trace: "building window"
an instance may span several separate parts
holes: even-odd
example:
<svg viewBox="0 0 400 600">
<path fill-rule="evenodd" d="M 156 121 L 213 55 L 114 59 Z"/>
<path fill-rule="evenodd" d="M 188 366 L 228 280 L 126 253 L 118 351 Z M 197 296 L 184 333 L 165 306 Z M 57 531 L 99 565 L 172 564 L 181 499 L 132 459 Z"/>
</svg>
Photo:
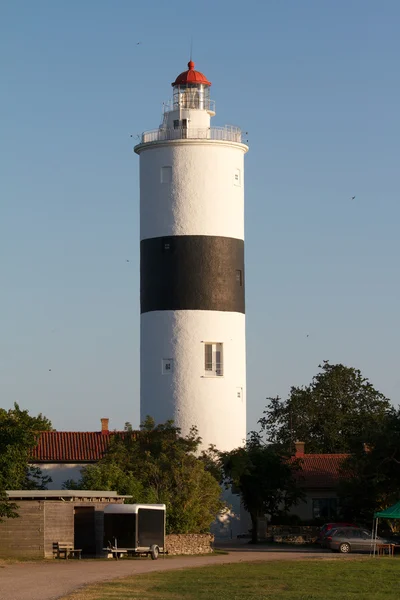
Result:
<svg viewBox="0 0 400 600">
<path fill-rule="evenodd" d="M 242 400 L 243 396 L 243 389 L 240 387 L 238 387 L 236 391 L 236 393 L 237 399 L 238 399 Z"/>
<path fill-rule="evenodd" d="M 162 251 L 166 253 L 172 252 L 173 250 L 173 238 L 169 237 L 166 237 L 162 238 Z"/>
<path fill-rule="evenodd" d="M 173 359 L 171 358 L 164 358 L 166 359 L 162 359 L 162 374 L 165 375 L 171 374 L 173 371 Z"/>
<path fill-rule="evenodd" d="M 170 166 L 163 166 L 161 169 L 161 183 L 171 183 L 172 179 L 172 167 Z"/>
<path fill-rule="evenodd" d="M 243 285 L 242 278 L 242 270 L 236 270 L 236 282 L 241 286 Z"/>
<path fill-rule="evenodd" d="M 338 504 L 337 498 L 313 498 L 312 503 L 313 519 L 334 520 L 337 518 Z"/>
<path fill-rule="evenodd" d="M 205 365 L 204 363 L 205 376 L 210 377 L 214 377 L 223 376 L 223 347 L 222 343 L 204 343 L 204 351 Z"/>
<path fill-rule="evenodd" d="M 234 185 L 239 186 L 241 186 L 241 173 L 240 169 L 235 169 L 234 174 Z"/>
<path fill-rule="evenodd" d="M 187 127 L 188 120 L 186 119 L 182 119 L 181 121 L 179 120 L 174 120 L 173 123 L 174 129 L 179 129 L 180 127 L 186 129 Z"/>
</svg>

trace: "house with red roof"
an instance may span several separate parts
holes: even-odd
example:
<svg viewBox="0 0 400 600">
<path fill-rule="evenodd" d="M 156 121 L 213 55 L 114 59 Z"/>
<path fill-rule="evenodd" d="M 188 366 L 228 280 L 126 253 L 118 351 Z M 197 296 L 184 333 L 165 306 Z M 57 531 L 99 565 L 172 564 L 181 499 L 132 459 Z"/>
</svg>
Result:
<svg viewBox="0 0 400 600">
<path fill-rule="evenodd" d="M 47 431 L 41 432 L 38 444 L 32 452 L 32 466 L 37 466 L 42 470 L 43 474 L 51 477 L 52 481 L 47 487 L 51 490 L 61 490 L 64 482 L 70 479 L 79 480 L 81 475 L 81 469 L 86 466 L 97 463 L 104 456 L 108 449 L 112 438 L 118 432 L 109 430 L 109 418 L 101 418 L 101 431 L 81 432 Z"/>
<path fill-rule="evenodd" d="M 344 461 L 348 458 L 349 454 L 309 454 L 305 453 L 305 446 L 304 442 L 295 442 L 296 449 L 295 458 L 300 460 L 301 470 L 298 475 L 299 479 L 299 483 L 305 492 L 305 500 L 292 508 L 290 512 L 298 516 L 305 521 L 316 520 L 322 519 L 326 521 L 331 521 L 336 519 L 338 510 L 338 500 L 337 491 L 338 485 L 343 477 L 343 473 L 342 468 Z"/>
<path fill-rule="evenodd" d="M 51 490 L 60 490 L 64 482 L 69 479 L 79 480 L 82 468 L 91 464 L 95 464 L 104 456 L 108 449 L 113 436 L 124 432 L 109 430 L 109 419 L 102 418 L 100 431 L 81 432 L 46 431 L 41 433 L 38 444 L 32 453 L 32 464 L 39 467 L 45 475 L 51 476 L 52 480 L 48 487 Z M 304 442 L 296 442 L 296 449 L 295 458 L 300 460 L 301 470 L 298 475 L 300 484 L 305 493 L 305 500 L 292 508 L 290 512 L 305 521 L 310 521 L 315 519 L 332 520 L 336 518 L 338 507 L 337 488 L 342 476 L 341 467 L 348 454 L 306 454 Z"/>
</svg>

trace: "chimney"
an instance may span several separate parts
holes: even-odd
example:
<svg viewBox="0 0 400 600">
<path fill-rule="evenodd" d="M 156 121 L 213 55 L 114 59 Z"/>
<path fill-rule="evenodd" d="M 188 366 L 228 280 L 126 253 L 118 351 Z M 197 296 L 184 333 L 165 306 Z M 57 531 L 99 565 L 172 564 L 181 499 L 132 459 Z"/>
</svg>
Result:
<svg viewBox="0 0 400 600">
<path fill-rule="evenodd" d="M 297 458 L 300 457 L 304 456 L 305 452 L 305 442 L 296 441 L 295 444 L 295 455 Z"/>
<path fill-rule="evenodd" d="M 101 418 L 101 433 L 104 434 L 108 434 L 109 432 L 109 418 Z"/>
</svg>

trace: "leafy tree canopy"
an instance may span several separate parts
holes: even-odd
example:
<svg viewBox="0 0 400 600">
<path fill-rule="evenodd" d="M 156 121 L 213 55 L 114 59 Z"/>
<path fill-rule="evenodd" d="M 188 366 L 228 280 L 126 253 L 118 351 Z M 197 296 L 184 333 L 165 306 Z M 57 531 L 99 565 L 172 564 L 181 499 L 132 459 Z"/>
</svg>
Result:
<svg viewBox="0 0 400 600">
<path fill-rule="evenodd" d="M 318 367 L 322 370 L 312 380 L 309 386 L 291 388 L 289 396 L 285 401 L 280 398 L 268 398 L 269 402 L 259 422 L 264 433 L 270 442 L 282 444 L 292 450 L 294 441 L 302 441 L 306 443 L 306 451 L 312 453 L 333 453 L 350 452 L 361 440 L 368 443 L 382 424 L 391 407 L 389 400 L 374 387 L 357 369 L 338 364 L 331 365 L 328 360 Z"/>
<path fill-rule="evenodd" d="M 299 486 L 296 474 L 300 467 L 298 463 L 294 460 L 280 447 L 265 444 L 258 433 L 252 432 L 244 447 L 238 448 L 230 452 L 221 453 L 221 461 L 226 483 L 233 486 L 233 489 L 239 491 L 245 509 L 249 512 L 252 522 L 252 541 L 257 543 L 258 531 L 258 519 L 267 515 L 272 518 L 285 515 L 291 506 L 295 504 L 304 496 Z"/>
<path fill-rule="evenodd" d="M 211 524 L 224 506 L 220 499 L 221 491 L 215 477 L 210 473 L 204 460 L 198 453 L 201 440 L 194 428 L 188 436 L 181 436 L 181 432 L 171 421 L 155 426 L 154 422 L 149 416 L 142 425 L 140 432 L 132 432 L 128 427 L 122 435 L 116 434 L 105 457 L 95 465 L 84 468 L 80 482 L 69 481 L 64 484 L 66 488 L 115 490 L 121 494 L 132 495 L 131 503 L 165 503 L 167 507 L 167 533 L 201 533 L 208 532 Z"/>
<path fill-rule="evenodd" d="M 45 489 L 50 478 L 42 476 L 40 469 L 29 466 L 30 453 L 38 441 L 38 432 L 51 429 L 51 422 L 41 414 L 35 417 L 30 415 L 27 410 L 21 410 L 16 402 L 11 410 L 0 408 L 0 518 L 17 516 L 15 512 L 15 505 L 6 501 L 5 490 L 22 489 Z"/>
<path fill-rule="evenodd" d="M 381 427 L 376 429 L 371 437 L 368 445 L 359 444 L 343 465 L 344 479 L 339 488 L 343 516 L 347 519 L 354 519 L 368 524 L 372 522 L 373 514 L 394 504 L 400 500 L 400 410 L 391 409 L 385 417 Z"/>
</svg>

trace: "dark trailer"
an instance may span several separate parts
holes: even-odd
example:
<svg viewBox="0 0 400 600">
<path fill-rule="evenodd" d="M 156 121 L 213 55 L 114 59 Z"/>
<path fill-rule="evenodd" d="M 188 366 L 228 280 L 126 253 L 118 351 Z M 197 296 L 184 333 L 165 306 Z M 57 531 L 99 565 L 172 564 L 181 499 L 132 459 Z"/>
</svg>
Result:
<svg viewBox="0 0 400 600">
<path fill-rule="evenodd" d="M 164 552 L 165 546 L 165 526 L 166 506 L 162 504 L 116 504 L 105 507 L 104 512 L 104 546 L 117 557 L 123 553 L 134 554 L 150 554 L 152 559 L 157 559 L 160 552 Z"/>
</svg>

